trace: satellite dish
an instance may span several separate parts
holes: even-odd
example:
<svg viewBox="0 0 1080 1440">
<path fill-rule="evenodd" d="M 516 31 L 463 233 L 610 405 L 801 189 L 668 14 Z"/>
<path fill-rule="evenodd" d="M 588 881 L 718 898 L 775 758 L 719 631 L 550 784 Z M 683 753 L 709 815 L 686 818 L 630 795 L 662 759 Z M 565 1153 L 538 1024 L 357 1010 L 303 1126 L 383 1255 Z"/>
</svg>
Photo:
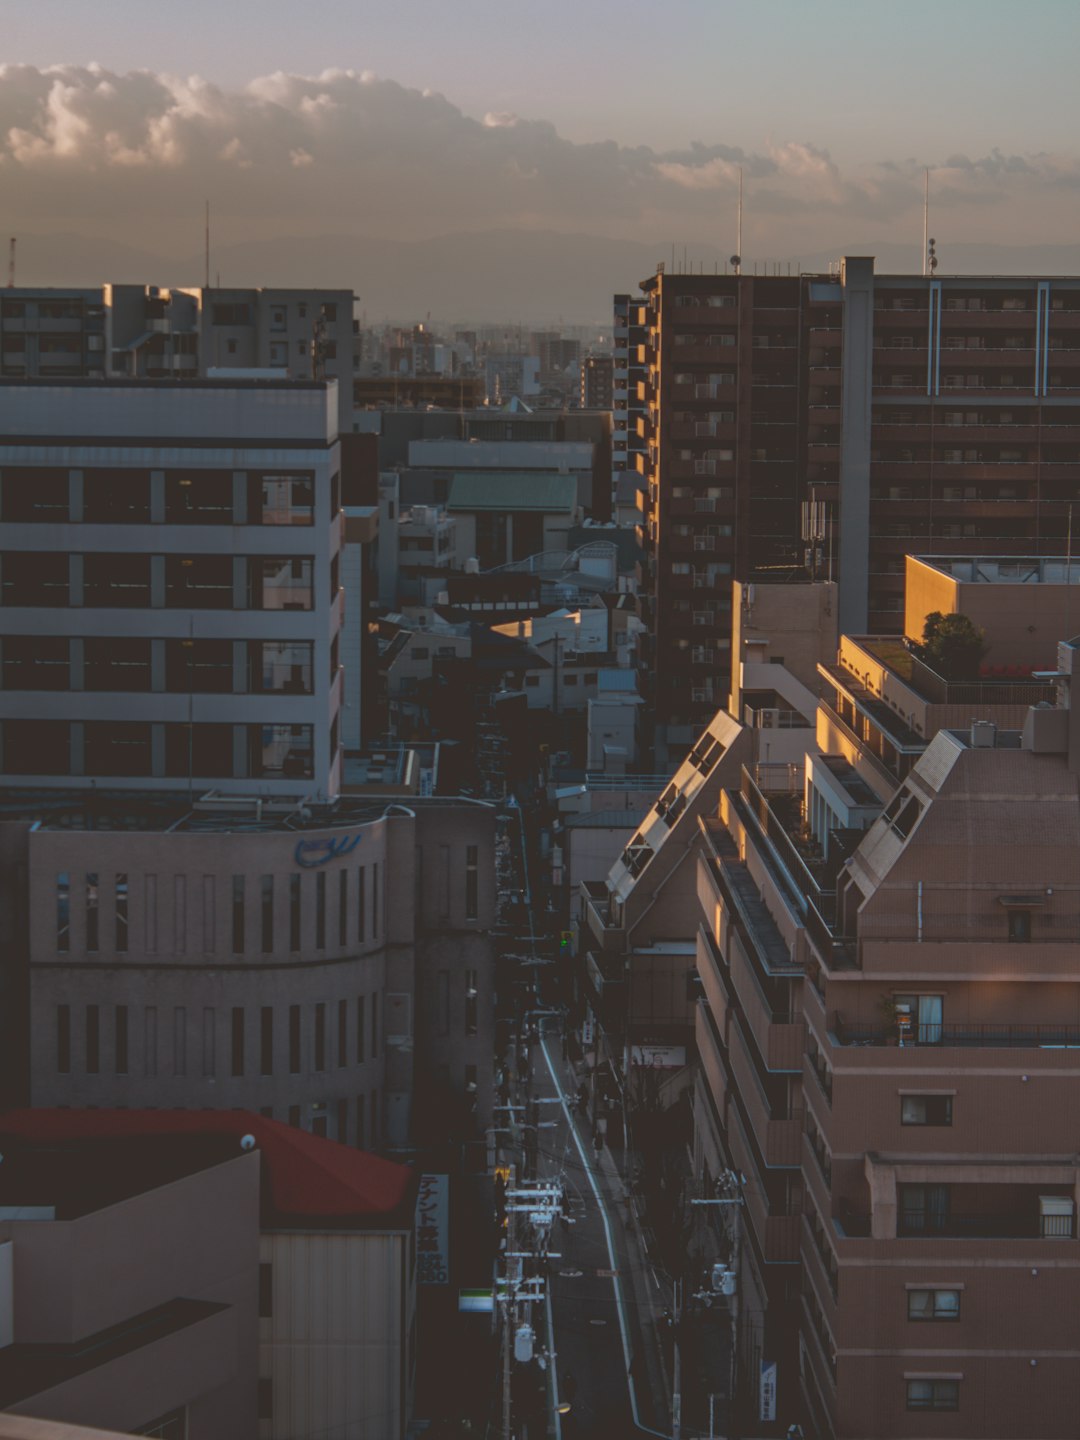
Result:
<svg viewBox="0 0 1080 1440">
<path fill-rule="evenodd" d="M 741 263 L 741 256 L 736 254 L 730 257 L 729 263 L 735 266 L 739 266 Z"/>
<path fill-rule="evenodd" d="M 253 1151 L 256 1147 L 257 1142 L 255 1137 L 252 1133 L 247 1133 L 240 1139 L 240 1147 L 242 1151 L 247 1152 Z"/>
</svg>

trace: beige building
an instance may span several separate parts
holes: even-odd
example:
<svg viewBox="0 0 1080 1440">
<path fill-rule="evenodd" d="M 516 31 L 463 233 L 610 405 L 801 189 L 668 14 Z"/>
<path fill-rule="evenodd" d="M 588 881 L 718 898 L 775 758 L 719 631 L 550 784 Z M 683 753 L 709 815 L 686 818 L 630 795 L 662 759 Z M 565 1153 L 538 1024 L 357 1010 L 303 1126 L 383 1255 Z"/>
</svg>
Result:
<svg viewBox="0 0 1080 1440">
<path fill-rule="evenodd" d="M 408 1146 L 417 1108 L 433 1095 L 459 1106 L 456 1122 L 470 1136 L 490 1119 L 493 1021 L 494 810 L 479 802 L 364 795 L 326 806 L 208 796 L 189 806 L 169 796 L 127 797 L 100 791 L 87 803 L 87 795 L 10 797 L 0 841 L 8 917 L 28 916 L 25 940 L 14 947 L 13 993 L 26 996 L 25 1022 L 11 1026 L 22 1059 L 15 1082 L 33 1105 L 245 1108 L 363 1148 Z"/>
</svg>

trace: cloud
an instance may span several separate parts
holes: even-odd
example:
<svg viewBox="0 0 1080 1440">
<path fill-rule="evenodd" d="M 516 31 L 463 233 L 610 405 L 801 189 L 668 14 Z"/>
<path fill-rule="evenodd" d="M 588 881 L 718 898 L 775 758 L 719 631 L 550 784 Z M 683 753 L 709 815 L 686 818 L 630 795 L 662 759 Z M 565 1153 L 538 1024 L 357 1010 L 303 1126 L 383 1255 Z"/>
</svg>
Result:
<svg viewBox="0 0 1080 1440">
<path fill-rule="evenodd" d="M 147 70 L 118 74 L 96 65 L 0 66 L 0 179 L 14 230 L 67 226 L 188 250 L 206 199 L 210 199 L 218 237 L 238 241 L 255 236 L 341 231 L 407 238 L 483 229 L 532 227 L 638 238 L 713 236 L 729 224 L 741 169 L 744 178 L 748 239 L 778 254 L 839 242 L 858 225 L 858 239 L 889 234 L 899 218 L 918 216 L 924 164 L 931 164 L 931 191 L 940 212 L 1001 215 L 1003 225 L 1019 204 L 1028 234 L 1033 223 L 1057 224 L 1080 186 L 1080 160 L 1073 154 L 942 156 L 937 161 L 884 157 L 875 165 L 847 171 L 823 148 L 807 138 L 773 138 L 756 150 L 701 140 L 679 149 L 571 142 L 548 121 L 495 110 L 474 119 L 437 91 L 412 90 L 367 70 L 331 69 L 315 76 L 276 71 L 238 89 Z"/>
</svg>

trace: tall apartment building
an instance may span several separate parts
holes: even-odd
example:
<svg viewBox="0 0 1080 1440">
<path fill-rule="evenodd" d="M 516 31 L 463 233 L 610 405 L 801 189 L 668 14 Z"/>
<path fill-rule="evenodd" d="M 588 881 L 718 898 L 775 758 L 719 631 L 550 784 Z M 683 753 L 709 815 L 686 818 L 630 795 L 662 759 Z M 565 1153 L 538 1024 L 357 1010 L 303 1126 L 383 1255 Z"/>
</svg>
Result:
<svg viewBox="0 0 1080 1440">
<path fill-rule="evenodd" d="M 580 403 L 581 409 L 594 409 L 609 410 L 613 409 L 614 383 L 614 357 L 610 355 L 599 355 L 589 354 L 584 357 L 581 363 Z"/>
<path fill-rule="evenodd" d="M 838 578 L 841 631 L 884 633 L 901 628 L 905 553 L 1063 554 L 1067 547 L 1069 505 L 1080 493 L 1080 278 L 875 276 L 872 259 L 848 258 L 836 275 L 786 277 L 655 275 L 642 283 L 640 360 L 646 372 L 629 400 L 628 429 L 638 429 L 645 447 L 638 464 L 648 482 L 647 579 L 655 650 L 650 660 L 659 750 L 684 748 L 728 690 L 730 666 L 712 657 L 730 649 L 730 580 L 781 567 L 808 564 L 814 574 Z"/>
<path fill-rule="evenodd" d="M 644 468 L 638 464 L 638 456 L 645 453 L 644 437 L 639 431 L 637 409 L 639 404 L 638 387 L 644 381 L 643 348 L 646 336 L 641 322 L 644 310 L 641 300 L 628 294 L 619 294 L 614 296 L 613 330 L 613 381 L 612 484 L 613 500 L 621 477 L 628 473 L 636 474 Z"/>
<path fill-rule="evenodd" d="M 1070 878 L 1080 834 L 1075 711 L 1069 691 L 1077 647 L 1047 647 L 1049 617 L 1069 610 L 1066 567 L 1058 562 L 952 558 L 942 563 L 908 561 L 912 588 L 932 603 L 960 589 L 967 609 L 1005 616 L 978 681 L 944 679 L 894 637 L 842 637 L 837 662 L 819 667 L 826 686 L 816 724 L 819 753 L 807 756 L 803 803 L 759 768 L 724 790 L 697 863 L 699 902 L 695 1168 L 708 1197 L 723 1175 L 741 1177 L 738 1300 L 742 1420 L 757 1414 L 759 1367 L 776 1363 L 781 1416 L 805 1407 L 808 1431 L 826 1437 L 1068 1435 L 1075 1419 L 1063 1397 L 1080 1377 L 1080 1351 L 1062 1339 L 1080 1271 L 1074 1252 L 1079 1177 L 1067 1122 L 1076 1073 L 1080 892 Z M 731 1263 L 731 1225 L 718 1225 L 716 1254 Z M 1054 673 L 1030 675 L 1015 660 L 1026 652 Z"/>
<path fill-rule="evenodd" d="M 294 379 L 338 378 L 338 421 L 342 431 L 352 430 L 352 380 L 359 354 L 359 338 L 354 338 L 352 290 L 226 288 L 196 289 L 124 284 L 83 288 L 9 287 L 0 299 L 0 375 L 4 378 L 126 378 L 181 379 L 203 378 L 216 369 L 281 369 Z M 318 325 L 318 357 L 313 349 Z"/>
<path fill-rule="evenodd" d="M 339 642 L 344 602 L 338 572 L 342 537 L 336 383 L 271 381 L 90 381 L 28 380 L 0 386 L 0 773 L 6 781 L 47 789 L 95 787 L 330 797 L 340 789 Z"/>
</svg>

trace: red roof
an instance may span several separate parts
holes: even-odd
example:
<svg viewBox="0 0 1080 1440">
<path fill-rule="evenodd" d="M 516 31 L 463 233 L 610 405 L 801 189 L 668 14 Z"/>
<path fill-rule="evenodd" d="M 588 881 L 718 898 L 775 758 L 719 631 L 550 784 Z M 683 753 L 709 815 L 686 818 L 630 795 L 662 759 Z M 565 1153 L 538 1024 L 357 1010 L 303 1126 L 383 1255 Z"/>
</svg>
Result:
<svg viewBox="0 0 1080 1440">
<path fill-rule="evenodd" d="M 283 1216 L 330 1217 L 389 1215 L 407 1202 L 418 1177 L 410 1168 L 249 1112 L 237 1110 L 89 1110 L 41 1108 L 10 1111 L 0 1116 L 0 1133 L 32 1140 L 53 1142 L 132 1138 L 170 1134 L 203 1134 L 253 1136 L 263 1156 L 273 1210 Z"/>
</svg>

